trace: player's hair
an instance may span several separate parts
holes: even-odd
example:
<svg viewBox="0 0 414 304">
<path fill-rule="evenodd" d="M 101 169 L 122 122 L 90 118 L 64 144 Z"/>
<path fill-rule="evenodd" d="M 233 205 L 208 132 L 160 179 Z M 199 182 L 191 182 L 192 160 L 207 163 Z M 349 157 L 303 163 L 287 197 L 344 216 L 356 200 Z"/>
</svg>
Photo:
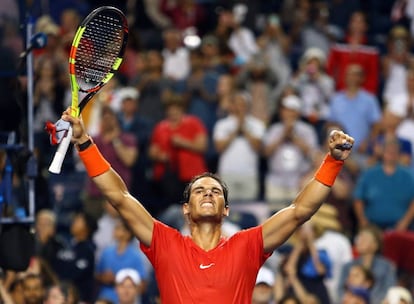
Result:
<svg viewBox="0 0 414 304">
<path fill-rule="evenodd" d="M 216 174 L 210 172 L 206 172 L 192 178 L 192 180 L 187 184 L 183 193 L 183 203 L 187 203 L 189 200 L 191 192 L 191 189 L 194 183 L 195 182 L 200 179 L 205 177 L 209 177 L 214 179 L 221 185 L 225 201 L 225 205 L 227 208 L 229 204 L 228 201 L 228 187 L 224 181 Z"/>
</svg>

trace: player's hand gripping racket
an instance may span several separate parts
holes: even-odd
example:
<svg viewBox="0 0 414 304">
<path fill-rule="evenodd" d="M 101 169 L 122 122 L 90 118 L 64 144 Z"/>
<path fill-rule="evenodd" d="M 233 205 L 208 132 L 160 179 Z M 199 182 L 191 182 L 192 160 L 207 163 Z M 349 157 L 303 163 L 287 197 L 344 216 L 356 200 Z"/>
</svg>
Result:
<svg viewBox="0 0 414 304">
<path fill-rule="evenodd" d="M 69 57 L 69 72 L 70 76 L 72 100 L 71 105 L 71 115 L 75 117 L 79 116 L 82 110 L 88 102 L 113 76 L 118 69 L 123 59 L 123 55 L 126 47 L 128 35 L 128 28 L 127 21 L 123 13 L 118 8 L 107 6 L 97 8 L 93 11 L 83 20 L 78 29 L 73 40 Z M 52 161 L 49 167 L 49 171 L 56 174 L 60 173 L 62 164 L 71 140 L 72 133 L 72 129 L 69 123 L 59 120 L 55 125 L 50 124 L 45 128 L 50 132 L 52 144 L 59 144 L 58 148 Z M 78 102 L 80 96 L 82 100 Z"/>
</svg>

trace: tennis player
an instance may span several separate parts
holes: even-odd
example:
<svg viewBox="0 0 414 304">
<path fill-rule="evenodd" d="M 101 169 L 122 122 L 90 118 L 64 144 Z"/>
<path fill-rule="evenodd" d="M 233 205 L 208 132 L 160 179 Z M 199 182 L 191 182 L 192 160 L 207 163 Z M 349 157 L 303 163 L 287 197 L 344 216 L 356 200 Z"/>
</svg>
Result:
<svg viewBox="0 0 414 304">
<path fill-rule="evenodd" d="M 183 236 L 176 230 L 153 218 L 140 202 L 130 194 L 123 181 L 101 154 L 96 146 L 86 132 L 81 119 L 71 116 L 69 108 L 62 114 L 62 119 L 71 122 L 73 129 L 72 141 L 77 148 L 89 176 L 130 227 L 139 241 L 141 248 L 153 265 L 160 293 L 162 304 L 179 303 L 243 303 L 250 304 L 258 270 L 275 249 L 286 241 L 293 232 L 316 212 L 329 193 L 332 186 L 346 159 L 351 152 L 354 139 L 341 131 L 332 131 L 329 140 L 329 151 L 314 177 L 302 190 L 290 205 L 273 215 L 260 225 L 239 232 L 229 238 L 223 238 L 221 228 L 223 220 L 229 214 L 228 189 L 224 182 L 216 175 L 208 173 L 195 177 L 188 185 L 184 192 L 182 209 L 191 231 L 191 236 Z M 347 149 L 342 148 L 344 144 L 349 145 Z"/>
</svg>

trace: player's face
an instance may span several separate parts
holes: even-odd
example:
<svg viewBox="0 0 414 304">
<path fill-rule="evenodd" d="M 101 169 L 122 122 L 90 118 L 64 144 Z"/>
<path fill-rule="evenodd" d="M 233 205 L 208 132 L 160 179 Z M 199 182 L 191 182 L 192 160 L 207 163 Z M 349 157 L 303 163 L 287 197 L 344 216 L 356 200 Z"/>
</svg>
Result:
<svg viewBox="0 0 414 304">
<path fill-rule="evenodd" d="M 209 177 L 203 177 L 194 182 L 191 188 L 190 195 L 188 203 L 184 204 L 184 214 L 190 214 L 192 218 L 200 217 L 214 217 L 220 219 L 224 216 L 228 216 L 228 207 L 225 206 L 225 202 L 224 193 L 222 188 L 219 182 L 213 178 Z"/>
</svg>

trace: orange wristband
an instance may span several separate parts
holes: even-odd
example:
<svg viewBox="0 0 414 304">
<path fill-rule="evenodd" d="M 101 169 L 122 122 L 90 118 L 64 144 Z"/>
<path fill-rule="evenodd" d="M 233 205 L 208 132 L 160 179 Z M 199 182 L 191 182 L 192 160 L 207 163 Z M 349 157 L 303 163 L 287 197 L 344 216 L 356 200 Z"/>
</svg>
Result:
<svg viewBox="0 0 414 304">
<path fill-rule="evenodd" d="M 79 155 L 85 167 L 87 172 L 90 177 L 95 177 L 102 174 L 110 169 L 110 165 L 102 155 L 95 144 L 93 144 L 84 150 L 79 152 Z"/>
<path fill-rule="evenodd" d="M 335 159 L 328 153 L 325 157 L 321 165 L 315 174 L 315 179 L 327 186 L 331 187 L 334 183 L 337 176 L 341 170 L 342 167 L 344 163 L 344 161 Z"/>
</svg>

